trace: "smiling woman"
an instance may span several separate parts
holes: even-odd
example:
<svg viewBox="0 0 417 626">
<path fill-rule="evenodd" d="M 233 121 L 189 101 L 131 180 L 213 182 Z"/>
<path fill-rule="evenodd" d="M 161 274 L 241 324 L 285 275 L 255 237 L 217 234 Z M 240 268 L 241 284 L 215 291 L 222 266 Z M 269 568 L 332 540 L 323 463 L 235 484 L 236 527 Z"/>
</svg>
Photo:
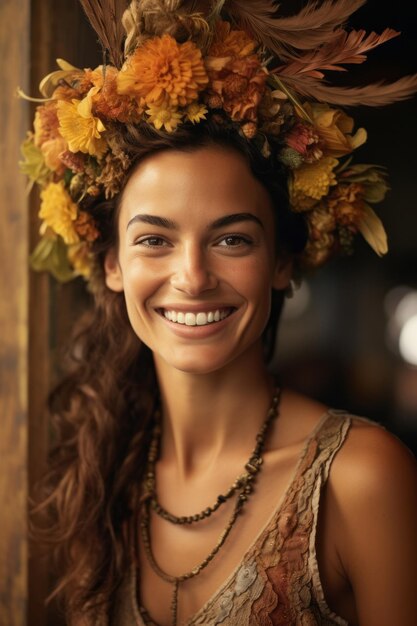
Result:
<svg viewBox="0 0 417 626">
<path fill-rule="evenodd" d="M 365 51 L 394 36 L 388 28 L 381 36 L 344 31 L 340 26 L 361 1 L 310 3 L 297 18 L 279 18 L 272 3 L 220 2 L 133 2 L 123 15 L 124 36 L 109 26 L 117 16 L 113 3 L 82 2 L 115 64 L 82 71 L 65 62 L 41 83 L 48 100 L 37 108 L 34 133 L 25 143 L 25 170 L 42 186 L 41 240 L 32 258 L 37 269 L 48 269 L 61 279 L 83 274 L 94 296 L 94 306 L 76 328 L 69 373 L 50 395 L 50 410 L 57 425 L 57 442 L 36 511 L 45 521 L 37 533 L 54 544 L 63 572 L 55 592 L 64 598 L 67 622 L 73 626 L 189 625 L 222 624 L 414 626 L 417 616 L 414 582 L 417 575 L 417 473 L 415 461 L 403 445 L 381 427 L 280 387 L 268 368 L 283 302 L 292 280 L 341 251 L 351 251 L 354 236 L 360 232 L 379 255 L 386 253 L 385 230 L 369 203 L 381 200 L 388 185 L 378 166 L 352 164 L 350 154 L 367 136 L 346 114 L 321 102 L 382 104 L 407 95 L 417 88 L 417 77 L 401 78 L 394 87 L 378 85 L 349 90 L 322 85 L 318 68 L 341 69 L 336 63 L 362 62 Z"/>
</svg>

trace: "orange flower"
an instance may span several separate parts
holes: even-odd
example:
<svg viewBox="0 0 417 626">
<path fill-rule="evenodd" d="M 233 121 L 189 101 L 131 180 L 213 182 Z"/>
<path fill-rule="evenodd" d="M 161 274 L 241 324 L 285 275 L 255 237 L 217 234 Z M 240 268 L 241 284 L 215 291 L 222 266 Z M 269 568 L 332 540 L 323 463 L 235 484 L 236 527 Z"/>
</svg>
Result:
<svg viewBox="0 0 417 626">
<path fill-rule="evenodd" d="M 118 93 L 135 96 L 140 102 L 144 101 L 147 105 L 156 105 L 160 107 L 164 102 L 170 108 L 185 106 L 198 99 L 198 93 L 206 87 L 208 79 L 200 50 L 191 40 L 179 45 L 169 34 L 145 40 L 128 59 L 119 73 L 117 79 L 117 85 Z"/>
<path fill-rule="evenodd" d="M 56 139 L 59 135 L 59 122 L 57 114 L 57 101 L 49 101 L 42 105 L 37 107 L 34 122 L 34 142 L 36 146 L 41 147 L 44 142 L 52 139 Z"/>
<path fill-rule="evenodd" d="M 227 22 L 220 22 L 217 27 L 215 40 L 210 49 L 206 64 L 210 80 L 209 89 L 210 96 L 216 95 L 221 98 L 221 106 L 230 116 L 234 121 L 257 121 L 257 112 L 265 91 L 267 73 L 264 69 L 258 56 L 253 53 L 255 46 L 254 42 L 242 31 L 233 31 Z"/>
<path fill-rule="evenodd" d="M 138 106 L 138 102 L 129 95 L 122 95 L 117 92 L 117 80 L 118 72 L 116 68 L 112 66 L 106 66 L 105 71 L 103 76 L 103 67 L 101 66 L 91 73 L 91 78 L 95 88 L 96 93 L 92 96 L 93 106 L 93 110 L 95 114 L 102 117 L 119 121 L 125 123 L 131 123 L 138 122 L 143 111 Z"/>
<path fill-rule="evenodd" d="M 245 57 L 252 54 L 255 48 L 255 42 L 243 31 L 231 29 L 231 24 L 225 21 L 219 20 L 216 25 L 214 40 L 209 51 L 209 56 L 220 57 L 230 56 L 237 57 Z"/>
<path fill-rule="evenodd" d="M 335 244 L 335 239 L 334 232 L 336 228 L 336 221 L 332 211 L 330 208 L 324 205 L 307 213 L 307 221 L 310 235 L 308 243 L 303 253 L 302 259 L 304 264 L 311 267 L 317 267 L 326 262 L 333 252 Z"/>
<path fill-rule="evenodd" d="M 89 214 L 84 211 L 80 211 L 74 225 L 75 230 L 80 237 L 82 239 L 88 242 L 93 242 L 98 238 L 100 234 L 95 225 L 93 218 Z"/>
<path fill-rule="evenodd" d="M 352 183 L 347 185 L 337 185 L 332 191 L 327 201 L 328 205 L 333 211 L 339 225 L 352 228 L 356 231 L 363 215 L 363 195 L 364 189 L 362 185 L 356 183 Z"/>
</svg>

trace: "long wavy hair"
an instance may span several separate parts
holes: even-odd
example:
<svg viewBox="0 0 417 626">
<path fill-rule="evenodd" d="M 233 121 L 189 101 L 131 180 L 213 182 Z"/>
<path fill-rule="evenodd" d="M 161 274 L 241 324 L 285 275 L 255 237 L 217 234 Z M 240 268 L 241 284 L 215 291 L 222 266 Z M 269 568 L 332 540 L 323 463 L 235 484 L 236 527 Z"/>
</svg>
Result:
<svg viewBox="0 0 417 626">
<path fill-rule="evenodd" d="M 54 428 L 54 444 L 50 454 L 49 470 L 38 488 L 33 516 L 36 539 L 51 544 L 60 572 L 59 581 L 51 597 L 63 597 L 68 623 L 81 612 L 86 623 L 101 624 L 99 616 L 109 612 L 113 595 L 121 581 L 129 560 L 131 548 L 127 532 L 146 463 L 145 453 L 150 437 L 157 387 L 151 352 L 138 338 L 132 329 L 127 314 L 123 294 L 111 292 L 105 285 L 104 260 L 108 251 L 117 245 L 117 224 L 122 192 L 110 202 L 99 199 L 87 208 L 97 221 L 101 235 L 94 249 L 96 267 L 93 279 L 94 305 L 77 324 L 69 345 L 66 376 L 50 393 L 48 405 Z M 170 150 L 192 151 L 214 144 L 240 153 L 247 161 L 254 175 L 269 191 L 275 215 L 277 254 L 298 255 L 306 244 L 306 226 L 302 217 L 291 212 L 288 201 L 286 177 L 275 155 L 265 158 L 259 149 L 226 124 L 211 119 L 196 126 L 185 125 L 172 134 L 159 133 L 147 125 L 123 129 L 123 146 L 133 159 L 124 183 L 143 159 L 158 152 Z M 270 358 L 274 349 L 275 333 L 284 297 L 283 293 L 273 291 L 270 317 L 263 336 L 266 360 Z"/>
</svg>

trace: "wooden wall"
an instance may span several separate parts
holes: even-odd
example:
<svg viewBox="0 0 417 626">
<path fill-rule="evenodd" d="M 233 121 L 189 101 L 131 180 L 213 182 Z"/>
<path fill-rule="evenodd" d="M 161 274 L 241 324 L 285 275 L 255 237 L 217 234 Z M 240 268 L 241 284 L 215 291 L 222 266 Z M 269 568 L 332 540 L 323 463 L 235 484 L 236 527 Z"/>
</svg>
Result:
<svg viewBox="0 0 417 626">
<path fill-rule="evenodd" d="M 82 281 L 68 286 L 57 285 L 45 275 L 28 272 L 27 256 L 38 237 L 38 199 L 36 191 L 26 194 L 27 181 L 18 169 L 20 144 L 32 122 L 34 110 L 33 106 L 15 97 L 17 86 L 34 96 L 39 96 L 38 83 L 43 76 L 56 68 L 55 59 L 61 57 L 80 67 L 95 66 L 100 62 L 100 51 L 77 0 L 0 0 L 0 162 L 0 626 L 57 626 L 61 621 L 54 608 L 45 609 L 45 598 L 50 588 L 50 570 L 47 561 L 40 559 L 35 546 L 28 546 L 27 531 L 28 495 L 44 470 L 47 451 L 50 444 L 50 429 L 45 417 L 45 401 L 59 355 L 56 347 L 62 345 L 85 297 Z"/>
</svg>

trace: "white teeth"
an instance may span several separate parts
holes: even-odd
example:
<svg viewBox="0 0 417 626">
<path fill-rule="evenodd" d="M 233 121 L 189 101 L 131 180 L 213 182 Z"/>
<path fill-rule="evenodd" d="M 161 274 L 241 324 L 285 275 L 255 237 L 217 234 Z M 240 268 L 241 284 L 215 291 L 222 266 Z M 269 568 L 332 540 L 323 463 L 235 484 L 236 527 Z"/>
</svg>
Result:
<svg viewBox="0 0 417 626">
<path fill-rule="evenodd" d="M 193 313 L 185 313 L 185 325 L 190 326 L 195 326 L 196 324 L 196 315 Z"/>
<path fill-rule="evenodd" d="M 200 326 L 207 324 L 207 317 L 206 313 L 202 312 L 199 312 L 196 317 L 196 323 L 199 327 Z"/>
<path fill-rule="evenodd" d="M 231 313 L 231 309 L 221 310 L 218 309 L 214 311 L 193 313 L 194 312 L 178 312 L 171 310 L 163 310 L 164 317 L 170 321 L 189 326 L 202 326 L 225 319 Z"/>
</svg>

